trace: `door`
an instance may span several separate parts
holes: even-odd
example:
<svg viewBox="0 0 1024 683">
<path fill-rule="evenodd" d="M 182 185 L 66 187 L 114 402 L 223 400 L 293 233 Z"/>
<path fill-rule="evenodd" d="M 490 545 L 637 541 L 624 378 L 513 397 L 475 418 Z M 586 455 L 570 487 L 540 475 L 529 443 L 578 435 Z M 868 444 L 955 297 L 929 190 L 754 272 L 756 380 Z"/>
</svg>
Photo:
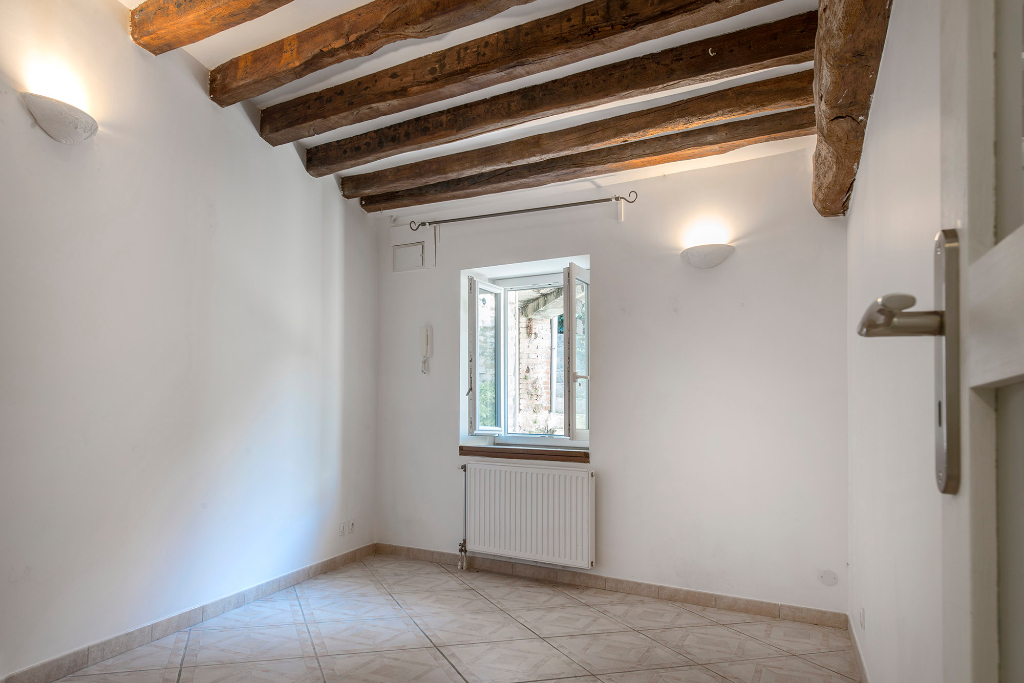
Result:
<svg viewBox="0 0 1024 683">
<path fill-rule="evenodd" d="M 1024 178 L 1024 59 L 1024 2 L 1020 0 L 997 0 L 996 11 L 995 115 L 996 119 L 996 209 L 994 244 L 971 266 L 973 326 L 967 360 L 972 383 L 979 388 L 993 387 L 996 416 L 996 528 L 1000 682 L 1024 681 L 1024 359 Z"/>
<path fill-rule="evenodd" d="M 937 6 L 942 19 L 939 52 L 941 83 L 941 229 L 957 229 L 964 246 L 961 256 L 961 484 L 956 495 L 943 497 L 943 668 L 945 681 L 1024 681 L 1024 628 L 1021 498 L 1024 494 L 1024 399 L 1020 386 L 1024 379 L 1024 228 L 1024 174 L 1022 170 L 1022 21 L 1021 0 L 944 0 Z"/>
</svg>

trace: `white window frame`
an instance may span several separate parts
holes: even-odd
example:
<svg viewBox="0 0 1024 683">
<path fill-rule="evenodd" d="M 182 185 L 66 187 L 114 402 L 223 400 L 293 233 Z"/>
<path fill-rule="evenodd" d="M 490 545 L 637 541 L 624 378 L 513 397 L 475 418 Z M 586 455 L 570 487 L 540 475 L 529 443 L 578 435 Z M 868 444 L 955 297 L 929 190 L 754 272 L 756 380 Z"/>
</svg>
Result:
<svg viewBox="0 0 1024 683">
<path fill-rule="evenodd" d="M 589 441 L 589 431 L 590 347 L 590 307 L 589 303 L 590 293 L 590 283 L 589 270 L 584 269 L 574 263 L 570 263 L 563 271 L 563 296 L 565 301 L 563 318 L 564 358 L 563 368 L 564 376 L 564 432 L 571 440 Z M 586 334 L 585 338 L 588 375 L 579 375 L 576 371 L 576 304 L 575 287 L 577 279 L 587 285 L 584 309 Z M 576 414 L 576 405 L 577 383 L 581 379 L 588 380 L 587 429 L 577 427 Z"/>
<path fill-rule="evenodd" d="M 501 357 L 504 352 L 504 292 L 502 288 L 470 276 L 469 281 L 468 313 L 469 389 L 467 393 L 468 401 L 469 431 L 470 435 L 497 435 L 503 433 L 505 427 L 504 364 Z M 495 366 L 495 414 L 497 425 L 493 427 L 482 427 L 478 425 L 479 418 L 477 402 L 477 359 L 479 351 L 478 326 L 478 294 L 481 290 L 496 294 L 495 319 Z"/>
<path fill-rule="evenodd" d="M 575 409 L 575 392 L 571 378 L 575 379 L 575 364 L 569 362 L 574 345 L 564 341 L 563 380 L 563 409 L 566 421 L 565 435 L 522 434 L 508 431 L 511 419 L 506 387 L 509 370 L 505 355 L 508 348 L 507 291 L 562 285 L 564 292 L 572 292 L 566 285 L 578 279 L 589 284 L 589 271 L 573 263 L 561 273 L 556 272 L 532 276 L 496 279 L 490 282 L 469 276 L 468 340 L 469 384 L 467 395 L 469 435 L 492 437 L 495 444 L 510 445 L 548 445 L 569 448 L 589 448 L 589 430 L 575 429 L 575 414 L 567 411 Z M 496 326 L 502 333 L 494 335 L 498 365 L 496 369 L 496 398 L 499 427 L 478 427 L 477 385 L 478 329 L 478 295 L 481 290 L 498 294 L 499 298 L 496 314 Z M 563 314 L 563 340 L 575 340 L 575 298 L 571 297 L 572 310 Z M 589 359 L 589 289 L 588 285 L 587 326 L 587 342 Z"/>
</svg>

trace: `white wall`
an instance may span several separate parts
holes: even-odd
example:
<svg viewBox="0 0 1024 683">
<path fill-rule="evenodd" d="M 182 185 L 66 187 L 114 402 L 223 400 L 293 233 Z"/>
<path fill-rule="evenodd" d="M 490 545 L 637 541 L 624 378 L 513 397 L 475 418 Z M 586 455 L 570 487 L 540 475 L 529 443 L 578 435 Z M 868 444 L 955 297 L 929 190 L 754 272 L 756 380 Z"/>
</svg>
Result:
<svg viewBox="0 0 1024 683">
<path fill-rule="evenodd" d="M 364 215 L 341 201 L 333 181 L 310 179 L 293 147 L 274 149 L 264 143 L 241 107 L 220 110 L 204 94 L 205 70 L 182 52 L 155 57 L 133 45 L 127 31 L 128 10 L 114 0 L 4 0 L 0 10 L 0 425 L 0 676 L 376 540 L 373 519 L 376 383 L 376 243 Z M 38 130 L 19 96 L 34 65 L 47 59 L 65 64 L 75 74 L 101 127 L 98 137 L 78 147 L 63 147 Z M 338 521 L 355 519 L 356 534 L 338 538 Z"/>
<path fill-rule="evenodd" d="M 820 219 L 810 204 L 810 153 L 802 150 L 784 155 L 638 181 L 603 190 L 553 194 L 524 193 L 451 207 L 450 217 L 638 191 L 641 197 L 619 225 L 611 205 L 444 226 L 435 270 L 391 273 L 387 229 L 380 234 L 380 541 L 453 552 L 461 539 L 462 485 L 458 454 L 460 411 L 459 271 L 469 268 L 589 253 L 592 267 L 592 466 L 598 471 L 597 574 L 827 609 L 846 610 L 846 422 L 845 219 Z M 717 269 L 702 271 L 685 264 L 679 256 L 685 226 L 707 214 L 719 214 L 735 231 L 736 254 Z M 435 348 L 430 375 L 421 375 L 415 335 L 422 324 L 433 324 Z M 818 581 L 818 571 L 827 568 L 839 573 L 840 585 L 828 589 Z"/>
<path fill-rule="evenodd" d="M 942 497 L 934 484 L 934 408 L 933 341 L 924 338 L 864 339 L 849 333 L 849 400 L 850 616 L 873 683 L 942 681 Z M 940 224 L 939 12 L 926 0 L 894 2 L 888 34 L 871 110 L 864 152 L 849 211 L 848 244 L 848 330 L 852 331 L 867 305 L 875 298 L 893 291 L 914 293 L 921 311 L 933 307 L 933 241 Z M 859 609 L 865 610 L 865 629 L 859 626 Z"/>
</svg>

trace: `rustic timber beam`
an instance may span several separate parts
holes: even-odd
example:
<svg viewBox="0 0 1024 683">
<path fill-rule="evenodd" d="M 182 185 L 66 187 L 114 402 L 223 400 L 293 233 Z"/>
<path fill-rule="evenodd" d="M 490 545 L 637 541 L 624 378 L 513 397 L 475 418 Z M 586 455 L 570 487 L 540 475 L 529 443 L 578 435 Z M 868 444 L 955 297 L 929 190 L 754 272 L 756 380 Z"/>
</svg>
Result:
<svg viewBox="0 0 1024 683">
<path fill-rule="evenodd" d="M 742 117 L 758 115 L 795 108 L 813 106 L 812 71 L 808 70 L 785 76 L 754 82 L 657 107 L 561 130 L 545 133 L 486 147 L 369 173 L 341 178 L 345 198 L 352 198 L 419 187 L 427 177 L 435 183 L 513 166 L 592 150 Z"/>
<path fill-rule="evenodd" d="M 293 0 L 146 0 L 131 11 L 130 32 L 135 43 L 156 55 L 190 44 L 263 15 L 288 3 Z"/>
<path fill-rule="evenodd" d="M 535 74 L 733 16 L 779 0 L 592 0 L 576 7 L 452 47 L 367 76 L 269 107 L 262 112 L 261 135 L 273 144 L 284 144 L 348 125 L 415 108 Z"/>
<path fill-rule="evenodd" d="M 416 118 L 359 135 L 311 147 L 307 151 L 307 170 L 314 175 L 324 175 L 403 153 L 440 145 L 552 115 L 579 110 L 623 99 L 741 75 L 773 67 L 811 62 L 817 21 L 815 11 L 605 66 Z"/>
<path fill-rule="evenodd" d="M 369 212 L 382 211 L 529 188 L 655 165 L 722 154 L 748 145 L 815 134 L 815 119 L 813 106 L 662 136 L 494 171 L 411 189 L 363 197 L 360 201 L 362 208 Z"/>
<path fill-rule="evenodd" d="M 375 0 L 300 32 L 230 60 L 211 71 L 209 92 L 212 100 L 224 107 L 265 93 L 316 71 L 347 60 L 370 55 L 388 44 L 407 39 L 430 37 L 471 25 L 495 15 L 511 7 L 528 3 L 534 0 Z"/>
<path fill-rule="evenodd" d="M 861 155 L 870 106 L 884 45 L 892 0 L 819 0 L 820 23 L 815 48 L 815 83 L 818 137 L 813 159 L 812 200 L 819 213 L 827 217 L 844 215 L 847 210 Z"/>
</svg>

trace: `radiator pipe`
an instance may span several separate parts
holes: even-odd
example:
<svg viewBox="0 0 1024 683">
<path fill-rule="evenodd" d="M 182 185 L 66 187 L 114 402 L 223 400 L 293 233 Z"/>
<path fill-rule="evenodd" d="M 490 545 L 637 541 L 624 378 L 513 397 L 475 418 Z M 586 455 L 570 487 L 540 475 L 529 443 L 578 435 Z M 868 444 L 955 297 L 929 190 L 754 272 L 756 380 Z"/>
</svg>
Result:
<svg viewBox="0 0 1024 683">
<path fill-rule="evenodd" d="M 467 531 L 467 499 L 468 483 L 467 479 L 468 475 L 467 467 L 464 463 L 460 468 L 464 475 L 463 519 L 463 539 L 459 546 L 459 550 L 460 558 L 458 566 L 459 570 L 468 570 L 468 556 L 466 547 Z"/>
</svg>

